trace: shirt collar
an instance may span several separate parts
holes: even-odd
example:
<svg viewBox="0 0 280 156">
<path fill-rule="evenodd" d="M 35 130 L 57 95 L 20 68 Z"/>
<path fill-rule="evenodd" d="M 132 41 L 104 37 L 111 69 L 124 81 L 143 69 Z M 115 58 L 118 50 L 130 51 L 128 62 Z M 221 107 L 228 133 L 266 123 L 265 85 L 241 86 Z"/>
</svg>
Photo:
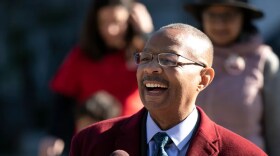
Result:
<svg viewBox="0 0 280 156">
<path fill-rule="evenodd" d="M 185 119 L 181 122 L 173 127 L 165 131 L 162 131 L 153 120 L 150 115 L 150 113 L 148 113 L 146 124 L 147 139 L 147 143 L 149 143 L 153 137 L 157 132 L 166 132 L 178 149 L 180 150 L 188 143 L 192 136 L 193 132 L 194 129 L 198 119 L 198 112 L 196 108 L 194 108 L 190 115 Z"/>
</svg>

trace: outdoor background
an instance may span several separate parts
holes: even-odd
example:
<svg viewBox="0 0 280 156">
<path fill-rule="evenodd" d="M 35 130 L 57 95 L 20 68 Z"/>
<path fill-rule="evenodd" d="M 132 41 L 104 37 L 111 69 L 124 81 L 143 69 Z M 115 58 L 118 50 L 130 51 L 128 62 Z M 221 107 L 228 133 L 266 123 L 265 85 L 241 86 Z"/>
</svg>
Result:
<svg viewBox="0 0 280 156">
<path fill-rule="evenodd" d="M 45 135 L 52 106 L 52 95 L 48 88 L 48 83 L 70 49 L 77 41 L 82 21 L 91 0 L 5 0 L 1 0 L 0 3 L 0 121 L 1 125 L 0 130 L 0 156 L 12 155 L 27 156 L 37 155 L 37 146 L 41 137 Z M 147 7 L 151 14 L 154 22 L 155 29 L 167 24 L 178 22 L 193 24 L 196 25 L 194 19 L 188 14 L 183 11 L 183 4 L 190 1 L 186 0 L 141 0 Z M 280 1 L 276 0 L 250 0 L 253 4 L 265 12 L 265 18 L 256 22 L 267 43 L 273 47 L 275 52 L 280 55 L 280 10 L 279 12 Z"/>
</svg>

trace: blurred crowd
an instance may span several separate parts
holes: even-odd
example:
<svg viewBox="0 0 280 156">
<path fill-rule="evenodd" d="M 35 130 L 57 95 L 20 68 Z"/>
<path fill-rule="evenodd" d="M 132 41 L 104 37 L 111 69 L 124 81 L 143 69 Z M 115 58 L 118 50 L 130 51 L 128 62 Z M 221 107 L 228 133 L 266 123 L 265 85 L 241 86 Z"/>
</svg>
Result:
<svg viewBox="0 0 280 156">
<path fill-rule="evenodd" d="M 186 12 L 183 6 L 192 0 L 153 1 L 145 0 L 140 1 L 126 0 L 65 0 L 59 1 L 5 0 L 0 2 L 0 53 L 0 121 L 3 125 L 0 131 L 0 155 L 58 155 L 62 153 L 66 156 L 72 135 L 89 124 L 112 117 L 133 114 L 142 107 L 138 94 L 135 73 L 136 67 L 133 63 L 132 56 L 136 50 L 141 51 L 148 36 L 154 29 L 168 23 L 177 22 L 192 24 L 201 28 L 201 23 L 190 12 Z M 279 57 L 280 51 L 280 38 L 276 34 L 280 32 L 276 32 L 263 39 L 272 49 Z"/>
</svg>

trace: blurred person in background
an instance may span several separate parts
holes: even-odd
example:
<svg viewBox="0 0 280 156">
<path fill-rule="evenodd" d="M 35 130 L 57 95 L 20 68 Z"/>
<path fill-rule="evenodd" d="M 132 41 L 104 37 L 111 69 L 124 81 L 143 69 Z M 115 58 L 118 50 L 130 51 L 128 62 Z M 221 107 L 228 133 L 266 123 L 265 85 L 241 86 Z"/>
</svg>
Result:
<svg viewBox="0 0 280 156">
<path fill-rule="evenodd" d="M 207 34 L 214 44 L 214 58 L 213 67 L 216 72 L 216 77 L 208 88 L 198 96 L 197 104 L 201 106 L 212 119 L 219 124 L 237 133 L 251 141 L 267 152 L 271 156 L 279 155 L 280 151 L 280 98 L 279 93 L 280 87 L 279 62 L 278 58 L 269 46 L 264 44 L 262 37 L 255 26 L 253 24 L 253 20 L 263 18 L 263 12 L 250 4 L 245 0 L 195 0 L 195 2 L 186 4 L 185 9 L 191 13 L 198 21 L 201 25 L 201 29 Z"/>
<path fill-rule="evenodd" d="M 81 131 L 83 129 L 89 125 L 96 122 L 115 117 L 119 116 L 121 111 L 121 104 L 116 98 L 105 91 L 99 91 L 89 98 L 84 104 L 80 105 L 76 105 L 74 109 L 74 120 L 76 131 L 77 132 Z M 42 156 L 54 156 L 61 155 L 65 147 L 65 143 L 62 139 L 52 136 L 48 137 L 42 141 L 42 143 L 39 148 L 39 155 Z"/>
<path fill-rule="evenodd" d="M 50 132 L 51 136 L 43 139 L 40 146 L 40 155 L 46 155 L 48 149 L 54 148 L 56 139 L 61 139 L 65 143 L 64 154 L 68 153 L 71 138 L 75 132 L 79 129 L 75 123 L 75 108 L 81 107 L 99 91 L 105 91 L 120 102 L 120 110 L 118 116 L 131 115 L 143 107 L 139 97 L 136 78 L 136 66 L 133 61 L 133 52 L 137 49 L 142 49 L 148 34 L 153 31 L 153 25 L 152 20 L 148 11 L 144 5 L 138 2 L 131 0 L 94 0 L 89 8 L 81 33 L 80 42 L 70 52 L 57 72 L 51 82 L 51 89 L 57 96 L 53 111 L 53 120 Z M 53 144 L 49 143 L 49 138 Z M 44 146 L 46 142 L 49 146 Z"/>
<path fill-rule="evenodd" d="M 76 131 L 78 132 L 89 125 L 96 122 L 120 116 L 121 110 L 121 105 L 119 101 L 116 98 L 105 91 L 100 91 L 96 93 L 93 96 L 87 100 L 85 104 L 81 105 L 78 105 L 75 110 L 75 119 Z"/>
</svg>

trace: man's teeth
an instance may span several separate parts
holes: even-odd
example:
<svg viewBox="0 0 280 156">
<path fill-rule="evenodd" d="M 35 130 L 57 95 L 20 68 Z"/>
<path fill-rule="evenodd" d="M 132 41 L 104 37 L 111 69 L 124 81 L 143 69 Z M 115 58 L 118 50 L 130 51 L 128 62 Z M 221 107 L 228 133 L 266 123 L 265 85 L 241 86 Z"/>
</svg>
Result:
<svg viewBox="0 0 280 156">
<path fill-rule="evenodd" d="M 151 88 L 156 88 L 154 87 L 161 88 L 167 88 L 167 86 L 160 84 L 147 83 L 145 86 Z"/>
</svg>

